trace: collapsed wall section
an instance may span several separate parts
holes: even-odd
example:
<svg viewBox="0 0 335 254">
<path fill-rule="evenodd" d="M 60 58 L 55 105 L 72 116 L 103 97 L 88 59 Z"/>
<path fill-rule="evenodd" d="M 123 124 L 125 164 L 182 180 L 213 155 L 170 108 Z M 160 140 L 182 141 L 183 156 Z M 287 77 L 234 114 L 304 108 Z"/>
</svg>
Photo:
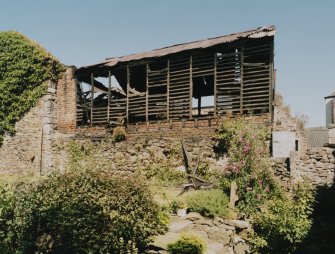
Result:
<svg viewBox="0 0 335 254">
<path fill-rule="evenodd" d="M 288 105 L 284 105 L 282 95 L 277 95 L 275 99 L 274 111 L 273 130 L 272 134 L 273 136 L 272 142 L 273 156 L 272 161 L 275 175 L 279 178 L 285 187 L 289 188 L 292 184 L 307 178 L 316 186 L 330 186 L 335 182 L 334 168 L 335 170 L 334 149 L 331 147 L 325 147 L 324 142 L 319 142 L 322 135 L 314 135 L 315 131 L 324 131 L 319 128 L 304 129 L 306 119 L 304 115 L 297 117 L 292 116 Z"/>
</svg>

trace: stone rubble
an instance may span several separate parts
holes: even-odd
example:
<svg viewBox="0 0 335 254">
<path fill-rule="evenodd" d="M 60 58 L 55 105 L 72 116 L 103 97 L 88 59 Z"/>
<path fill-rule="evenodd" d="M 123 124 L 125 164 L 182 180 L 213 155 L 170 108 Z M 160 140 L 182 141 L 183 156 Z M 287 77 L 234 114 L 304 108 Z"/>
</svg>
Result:
<svg viewBox="0 0 335 254">
<path fill-rule="evenodd" d="M 191 212 L 182 218 L 176 215 L 172 216 L 168 232 L 164 235 L 157 236 L 152 246 L 151 254 L 167 254 L 167 245 L 170 243 L 176 242 L 180 237 L 182 233 L 188 232 L 200 236 L 207 244 L 207 250 L 205 254 L 245 254 L 250 253 L 250 249 L 244 238 L 246 237 L 244 230 L 249 230 L 251 226 L 248 221 L 238 220 L 227 220 L 220 218 L 211 219 L 202 217 L 199 213 Z"/>
</svg>

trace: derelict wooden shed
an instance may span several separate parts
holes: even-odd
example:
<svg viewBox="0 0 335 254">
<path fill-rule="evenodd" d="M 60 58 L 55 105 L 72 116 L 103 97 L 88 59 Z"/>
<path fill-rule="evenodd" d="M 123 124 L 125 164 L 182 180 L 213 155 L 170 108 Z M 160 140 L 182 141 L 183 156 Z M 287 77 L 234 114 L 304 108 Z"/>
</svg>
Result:
<svg viewBox="0 0 335 254">
<path fill-rule="evenodd" d="M 275 26 L 270 26 L 247 31 L 153 50 L 148 52 L 113 58 L 108 58 L 103 62 L 93 65 L 81 67 L 75 73 L 78 82 L 77 91 L 77 125 L 99 125 L 128 124 L 141 122 L 188 119 L 211 118 L 227 114 L 256 114 L 272 113 L 272 103 L 274 92 L 274 44 Z"/>
</svg>

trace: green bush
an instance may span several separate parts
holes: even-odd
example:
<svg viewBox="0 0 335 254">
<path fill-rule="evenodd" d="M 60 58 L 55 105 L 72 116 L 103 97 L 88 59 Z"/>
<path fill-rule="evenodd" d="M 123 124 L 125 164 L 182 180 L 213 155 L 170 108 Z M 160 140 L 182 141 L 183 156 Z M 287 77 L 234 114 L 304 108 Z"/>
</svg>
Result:
<svg viewBox="0 0 335 254">
<path fill-rule="evenodd" d="M 4 132 L 14 133 L 15 122 L 19 120 L 29 109 L 35 105 L 41 96 L 45 94 L 47 90 L 45 82 L 49 80 L 57 81 L 64 70 L 64 66 L 41 46 L 25 37 L 24 35 L 14 31 L 8 31 L 4 32 L 0 32 L 0 99 L 1 103 L 0 108 L 0 145 Z"/>
<path fill-rule="evenodd" d="M 237 183 L 239 196 L 238 207 L 240 211 L 248 215 L 255 213 L 260 205 L 267 200 L 271 199 L 275 196 L 281 195 L 276 182 L 273 177 L 270 165 L 270 157 L 268 144 L 269 136 L 269 132 L 267 128 L 263 126 L 258 126 L 254 124 L 249 120 L 242 117 L 224 118 L 223 123 L 218 130 L 217 137 L 220 149 L 228 155 L 228 164 L 219 175 L 221 186 L 225 192 L 229 193 L 231 182 L 234 181 Z"/>
<path fill-rule="evenodd" d="M 113 129 L 113 131 L 112 138 L 113 136 L 113 141 L 116 142 L 120 142 L 126 139 L 126 132 L 124 127 L 119 126 Z"/>
<path fill-rule="evenodd" d="M 254 229 L 254 233 L 251 238 L 250 241 L 256 253 L 282 254 L 293 253 L 301 243 L 307 236 L 312 224 L 310 217 L 313 211 L 314 196 L 314 192 L 311 186 L 306 183 L 298 185 L 293 194 L 293 198 L 285 198 L 270 200 L 262 207 L 262 212 L 255 215 L 253 225 Z"/>
<path fill-rule="evenodd" d="M 150 242 L 153 236 L 164 232 L 167 226 L 163 222 L 166 218 L 152 198 L 147 186 L 141 179 L 130 176 L 122 177 L 112 176 L 107 172 L 93 171 L 83 172 L 72 172 L 61 175 L 52 175 L 31 183 L 21 183 L 12 188 L 3 187 L 0 192 L 1 197 L 0 208 L 0 247 L 9 253 L 130 253 L 142 252 Z"/>
<path fill-rule="evenodd" d="M 193 211 L 197 212 L 206 217 L 212 217 L 217 216 L 221 217 L 226 218 L 230 216 L 229 203 L 229 199 L 226 194 L 221 191 L 223 190 L 216 189 L 211 190 L 202 190 L 196 191 L 189 193 L 186 197 L 186 201 L 189 209 Z"/>
<path fill-rule="evenodd" d="M 203 254 L 205 251 L 207 247 L 206 243 L 204 242 L 202 238 L 193 234 L 185 234 L 181 236 L 181 237 L 177 242 L 169 244 L 168 247 L 168 253 L 173 254 Z"/>
</svg>

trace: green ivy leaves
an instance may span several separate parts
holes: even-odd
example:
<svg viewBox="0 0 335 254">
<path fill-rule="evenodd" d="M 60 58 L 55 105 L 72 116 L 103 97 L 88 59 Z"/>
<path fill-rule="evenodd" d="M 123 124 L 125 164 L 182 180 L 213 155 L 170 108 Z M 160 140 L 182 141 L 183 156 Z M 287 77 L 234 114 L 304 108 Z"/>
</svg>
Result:
<svg viewBox="0 0 335 254">
<path fill-rule="evenodd" d="M 15 133 L 15 123 L 31 108 L 36 105 L 37 101 L 46 93 L 47 89 L 46 83 L 48 80 L 57 81 L 64 70 L 64 66 L 41 46 L 25 37 L 25 36 L 15 31 L 8 31 L 4 32 L 0 32 L 0 144 L 2 143 L 2 139 L 5 132 Z"/>
</svg>

